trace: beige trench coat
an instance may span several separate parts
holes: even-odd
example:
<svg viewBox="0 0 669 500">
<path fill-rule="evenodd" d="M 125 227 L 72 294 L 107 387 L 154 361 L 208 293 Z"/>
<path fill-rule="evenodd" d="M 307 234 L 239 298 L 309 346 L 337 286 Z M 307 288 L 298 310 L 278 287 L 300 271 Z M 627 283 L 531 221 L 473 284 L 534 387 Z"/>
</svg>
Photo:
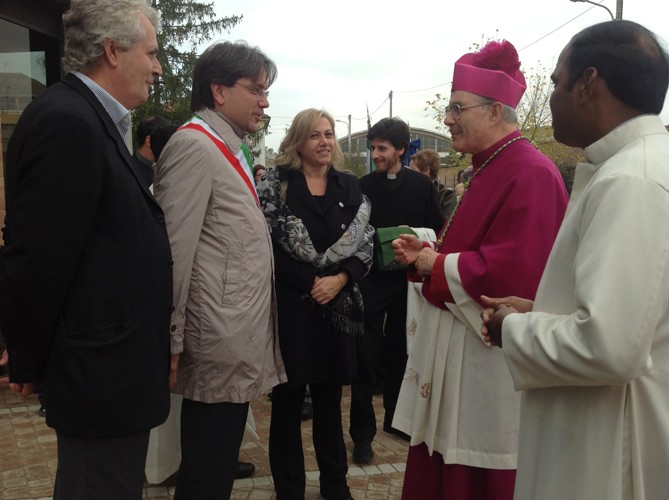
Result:
<svg viewBox="0 0 669 500">
<path fill-rule="evenodd" d="M 174 306 L 171 325 L 171 354 L 180 354 L 177 376 L 177 391 L 189 399 L 207 403 L 227 402 L 238 403 L 248 402 L 271 390 L 274 385 L 287 381 L 277 339 L 276 300 L 273 282 L 274 270 L 272 246 L 265 219 L 252 192 L 239 174 L 207 135 L 199 131 L 181 129 L 175 133 L 162 152 L 157 167 L 154 189 L 156 197 L 164 211 L 174 264 Z M 205 110 L 197 113 L 212 132 L 222 138 L 234 155 L 240 151 L 241 139 L 222 115 L 212 110 Z"/>
</svg>

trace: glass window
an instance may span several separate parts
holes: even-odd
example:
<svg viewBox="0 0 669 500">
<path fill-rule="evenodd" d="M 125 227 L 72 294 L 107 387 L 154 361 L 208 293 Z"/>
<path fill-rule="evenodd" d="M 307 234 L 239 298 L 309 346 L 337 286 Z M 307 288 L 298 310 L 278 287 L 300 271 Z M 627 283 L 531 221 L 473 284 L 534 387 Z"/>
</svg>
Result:
<svg viewBox="0 0 669 500">
<path fill-rule="evenodd" d="M 8 140 L 20 115 L 27 105 L 50 84 L 59 80 L 60 70 L 58 43 L 56 39 L 0 18 L 0 118 L 2 143 L 3 163 Z"/>
</svg>

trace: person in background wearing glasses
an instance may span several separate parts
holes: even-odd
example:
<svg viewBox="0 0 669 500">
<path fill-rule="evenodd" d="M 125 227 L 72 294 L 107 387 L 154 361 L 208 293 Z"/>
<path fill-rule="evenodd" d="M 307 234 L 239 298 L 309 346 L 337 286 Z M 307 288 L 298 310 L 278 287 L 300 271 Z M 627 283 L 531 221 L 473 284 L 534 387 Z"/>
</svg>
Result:
<svg viewBox="0 0 669 500">
<path fill-rule="evenodd" d="M 501 352 L 484 343 L 481 333 L 481 294 L 517 295 L 533 297 L 567 205 L 566 187 L 556 167 L 519 133 L 515 109 L 526 88 L 515 47 L 507 41 L 493 41 L 476 53 L 466 54 L 455 63 L 451 96 L 445 119 L 456 151 L 472 154 L 473 169 L 460 202 L 434 244 L 403 236 L 393 242 L 398 261 L 412 265 L 409 272 L 422 281 L 422 299 L 416 300 L 407 317 L 408 333 L 412 341 L 393 426 L 411 436 L 402 498 L 478 499 L 511 500 L 514 488 L 519 422 L 520 395 L 515 391 Z M 497 294 L 501 290 L 517 292 Z"/>
<path fill-rule="evenodd" d="M 267 89 L 277 77 L 276 65 L 261 51 L 242 42 L 212 44 L 198 59 L 194 68 L 191 110 L 196 114 L 170 138 L 158 160 L 154 187 L 156 198 L 163 208 L 173 256 L 174 296 L 171 329 L 172 361 L 170 379 L 172 388 L 183 395 L 181 415 L 181 459 L 174 499 L 229 498 L 238 465 L 238 456 L 250 402 L 286 380 L 276 332 L 276 301 L 273 283 L 274 266 L 270 236 L 258 199 L 248 154 L 241 140 L 246 134 L 260 129 L 269 103 Z"/>
</svg>

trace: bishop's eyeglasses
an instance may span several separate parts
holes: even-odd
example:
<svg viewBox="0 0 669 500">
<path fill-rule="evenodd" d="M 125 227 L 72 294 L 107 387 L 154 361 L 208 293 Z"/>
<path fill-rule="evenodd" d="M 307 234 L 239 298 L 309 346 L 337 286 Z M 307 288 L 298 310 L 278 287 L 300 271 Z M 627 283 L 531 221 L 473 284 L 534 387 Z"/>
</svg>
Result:
<svg viewBox="0 0 669 500">
<path fill-rule="evenodd" d="M 463 111 L 469 109 L 476 107 L 485 106 L 491 104 L 486 102 L 482 103 L 467 105 L 463 106 L 459 104 L 454 104 L 446 106 L 444 110 L 445 111 L 444 116 L 451 112 L 454 120 L 459 120 Z"/>
</svg>

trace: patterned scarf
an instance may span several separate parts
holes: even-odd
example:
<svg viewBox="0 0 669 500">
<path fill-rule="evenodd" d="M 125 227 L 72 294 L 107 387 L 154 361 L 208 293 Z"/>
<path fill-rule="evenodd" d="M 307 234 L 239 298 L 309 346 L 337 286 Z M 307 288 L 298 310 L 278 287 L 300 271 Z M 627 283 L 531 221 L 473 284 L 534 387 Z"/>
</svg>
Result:
<svg viewBox="0 0 669 500">
<path fill-rule="evenodd" d="M 317 252 L 301 219 L 292 214 L 285 200 L 287 181 L 279 179 L 279 168 L 267 170 L 266 177 L 258 187 L 261 205 L 274 240 L 294 259 L 311 264 L 319 270 L 319 276 L 331 276 L 340 272 L 340 263 L 351 256 L 363 261 L 368 271 L 372 264 L 373 243 L 374 229 L 368 224 L 372 205 L 365 195 L 352 222 L 339 239 L 323 253 Z M 364 311 L 362 297 L 357 284 L 354 283 L 343 288 L 335 298 L 323 306 L 323 316 L 336 331 L 352 335 L 362 334 L 364 330 Z M 311 295 L 305 294 L 305 298 Z"/>
</svg>

